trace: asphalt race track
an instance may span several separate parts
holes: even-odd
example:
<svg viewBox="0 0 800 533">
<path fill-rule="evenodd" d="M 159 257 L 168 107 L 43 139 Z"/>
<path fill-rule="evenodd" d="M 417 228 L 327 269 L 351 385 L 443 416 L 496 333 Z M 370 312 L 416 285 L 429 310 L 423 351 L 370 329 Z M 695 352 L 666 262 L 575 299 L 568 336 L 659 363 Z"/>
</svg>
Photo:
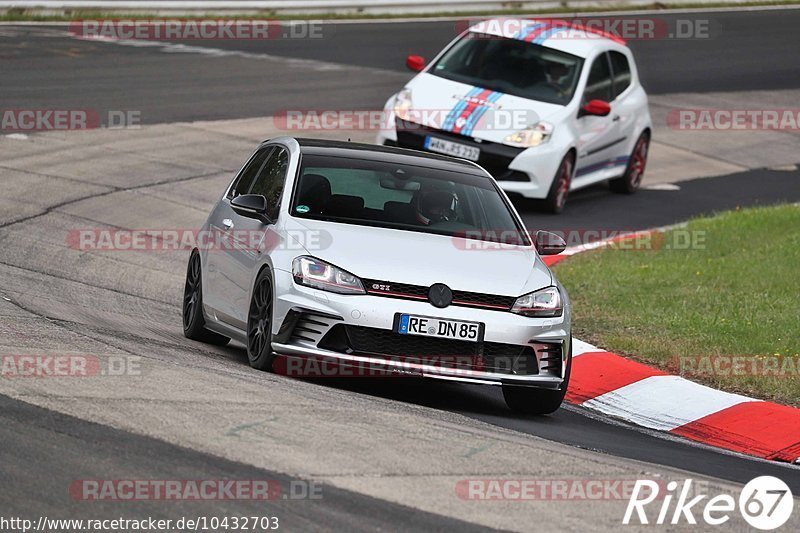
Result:
<svg viewBox="0 0 800 533">
<path fill-rule="evenodd" d="M 566 530 L 616 530 L 625 502 L 473 502 L 456 497 L 454 487 L 462 479 L 502 477 L 702 479 L 723 491 L 761 475 L 776 475 L 800 495 L 800 468 L 723 453 L 595 417 L 579 408 L 567 407 L 547 418 L 524 418 L 509 413 L 498 389 L 413 380 L 296 380 L 250 370 L 242 346 L 212 347 L 186 341 L 181 332 L 180 302 L 188 252 L 84 252 L 67 246 L 70 228 L 190 228 L 200 226 L 209 207 L 260 137 L 257 125 L 246 131 L 240 119 L 268 116 L 287 108 L 377 109 L 409 76 L 402 63 L 408 52 L 430 56 L 454 35 L 454 21 L 420 23 L 334 24 L 324 40 L 196 42 L 182 49 L 75 40 L 56 26 L 0 26 L 1 108 L 141 110 L 143 129 L 33 134 L 25 138 L 0 137 L 0 354 L 90 354 L 100 360 L 135 361 L 140 371 L 78 379 L 0 379 L 0 503 L 5 514 L 70 518 L 272 514 L 289 530 L 415 530 L 530 529 L 530 523 L 559 524 Z M 712 14 L 711 39 L 632 42 L 646 88 L 654 95 L 799 90 L 800 72 L 795 46 L 800 10 Z M 737 172 L 679 181 L 675 188 L 646 188 L 630 198 L 611 194 L 599 186 L 571 195 L 567 211 L 560 217 L 539 215 L 530 202 L 516 202 L 530 228 L 632 230 L 677 223 L 690 217 L 739 206 L 800 201 L 800 173 L 796 168 L 750 168 L 737 161 Z M 68 486 L 79 479 L 237 479 L 316 480 L 325 487 L 322 500 L 257 502 L 90 502 L 71 499 Z"/>
<path fill-rule="evenodd" d="M 75 502 L 64 498 L 64 492 L 51 490 L 56 486 L 69 486 L 79 471 L 88 479 L 102 479 L 110 468 L 120 471 L 135 472 L 140 479 L 170 479 L 177 470 L 188 479 L 259 479 L 276 480 L 286 487 L 293 481 L 283 474 L 271 472 L 168 444 L 162 441 L 113 429 L 45 410 L 0 396 L 4 424 L 0 432 L 4 444 L 2 458 L 8 475 L 3 479 L 16 488 L 19 503 L 12 506 L 15 514 L 40 514 L 44 505 L 52 514 L 81 516 L 69 505 Z M 449 519 L 355 493 L 330 487 L 325 491 L 324 500 L 310 500 L 301 507 L 291 500 L 278 500 L 270 505 L 270 513 L 281 518 L 281 526 L 294 530 L 311 531 L 322 527 L 349 530 L 374 531 L 391 522 L 393 529 L 407 531 L 438 530 L 483 531 L 481 527 L 454 519 Z M 138 502 L 125 509 L 133 516 L 150 516 L 167 519 L 176 515 L 195 516 L 205 513 L 206 502 L 180 502 L 169 504 L 168 513 L 146 502 Z M 263 502 L 235 501 L 226 504 L 225 513 L 230 515 L 249 516 L 263 514 Z M 101 518 L 113 518 L 119 515 L 118 505 L 101 502 L 92 509 L 92 515 Z M 43 501 L 42 495 L 52 493 L 52 498 Z M 41 457 L 49 455 L 52 459 L 43 461 Z M 46 446 L 31 445 L 32 441 Z"/>
<path fill-rule="evenodd" d="M 57 105 L 72 108 L 91 102 L 94 109 L 140 109 L 143 123 L 240 118 L 270 115 L 287 108 L 379 109 L 397 87 L 411 77 L 404 65 L 405 57 L 412 52 L 430 58 L 456 35 L 464 24 L 456 21 L 435 22 L 348 24 L 323 25 L 320 39 L 224 40 L 186 42 L 156 60 L 151 46 L 110 47 L 106 44 L 54 37 L 35 28 L 19 29 L 2 28 L 11 38 L 0 39 L 0 58 L 28 68 L 4 69 L 3 90 L 5 99 L 23 107 Z M 646 91 L 653 94 L 797 88 L 800 71 L 794 48 L 786 44 L 796 41 L 796 29 L 800 24 L 800 10 L 701 14 L 645 16 L 667 20 L 709 18 L 709 39 L 662 39 L 631 41 Z M 210 69 L 207 56 L 187 52 L 186 47 L 198 47 L 245 55 L 229 55 Z M 285 65 L 300 60 L 309 61 L 302 77 L 289 76 Z M 358 98 L 353 99 L 353 72 L 337 65 L 358 67 Z"/>
</svg>

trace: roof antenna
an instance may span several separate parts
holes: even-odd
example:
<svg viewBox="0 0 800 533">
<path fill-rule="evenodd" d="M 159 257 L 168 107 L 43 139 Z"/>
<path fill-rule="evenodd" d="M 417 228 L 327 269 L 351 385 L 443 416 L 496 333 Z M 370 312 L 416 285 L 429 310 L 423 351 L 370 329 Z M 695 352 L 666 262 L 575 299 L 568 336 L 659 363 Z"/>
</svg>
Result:
<svg viewBox="0 0 800 533">
<path fill-rule="evenodd" d="M 348 138 L 348 142 L 351 142 L 351 138 L 349 136 Z"/>
</svg>

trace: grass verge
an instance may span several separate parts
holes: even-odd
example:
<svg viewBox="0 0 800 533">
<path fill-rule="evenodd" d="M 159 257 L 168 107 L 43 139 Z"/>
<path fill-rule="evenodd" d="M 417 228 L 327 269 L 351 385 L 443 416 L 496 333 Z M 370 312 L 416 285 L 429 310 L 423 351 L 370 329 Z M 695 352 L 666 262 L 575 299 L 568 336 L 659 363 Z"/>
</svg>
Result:
<svg viewBox="0 0 800 533">
<path fill-rule="evenodd" d="M 624 245 L 578 254 L 553 268 L 573 300 L 573 335 L 595 345 L 723 390 L 800 406 L 800 205 L 781 205 L 737 210 L 690 221 L 686 227 L 655 236 L 641 246 Z"/>
</svg>

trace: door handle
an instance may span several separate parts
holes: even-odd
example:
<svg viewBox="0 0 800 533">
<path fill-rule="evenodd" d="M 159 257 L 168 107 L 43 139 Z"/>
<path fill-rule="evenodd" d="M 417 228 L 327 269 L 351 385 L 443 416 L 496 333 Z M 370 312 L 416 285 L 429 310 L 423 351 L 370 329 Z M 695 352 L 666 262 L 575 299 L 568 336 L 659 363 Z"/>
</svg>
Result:
<svg viewBox="0 0 800 533">
<path fill-rule="evenodd" d="M 230 219 L 224 219 L 222 222 L 222 224 L 225 229 L 225 230 L 229 230 L 233 228 L 234 226 L 233 221 Z"/>
<path fill-rule="evenodd" d="M 612 119 L 613 122 L 616 122 L 620 120 L 620 116 L 618 115 L 614 115 Z"/>
</svg>

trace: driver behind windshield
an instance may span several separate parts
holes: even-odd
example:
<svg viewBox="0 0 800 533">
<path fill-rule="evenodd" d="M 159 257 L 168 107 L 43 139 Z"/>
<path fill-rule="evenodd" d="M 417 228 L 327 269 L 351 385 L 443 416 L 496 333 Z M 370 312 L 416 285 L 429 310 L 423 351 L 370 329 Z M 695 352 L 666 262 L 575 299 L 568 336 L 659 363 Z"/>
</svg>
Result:
<svg viewBox="0 0 800 533">
<path fill-rule="evenodd" d="M 458 197 L 454 192 L 441 190 L 426 190 L 417 194 L 414 201 L 416 212 L 416 220 L 422 224 L 428 226 L 441 222 L 448 221 L 454 221 L 457 219 Z"/>
<path fill-rule="evenodd" d="M 568 67 L 562 63 L 553 61 L 548 61 L 546 64 L 545 71 L 548 83 L 556 87 L 561 91 L 568 89 L 570 84 L 568 77 L 570 71 Z"/>
</svg>

